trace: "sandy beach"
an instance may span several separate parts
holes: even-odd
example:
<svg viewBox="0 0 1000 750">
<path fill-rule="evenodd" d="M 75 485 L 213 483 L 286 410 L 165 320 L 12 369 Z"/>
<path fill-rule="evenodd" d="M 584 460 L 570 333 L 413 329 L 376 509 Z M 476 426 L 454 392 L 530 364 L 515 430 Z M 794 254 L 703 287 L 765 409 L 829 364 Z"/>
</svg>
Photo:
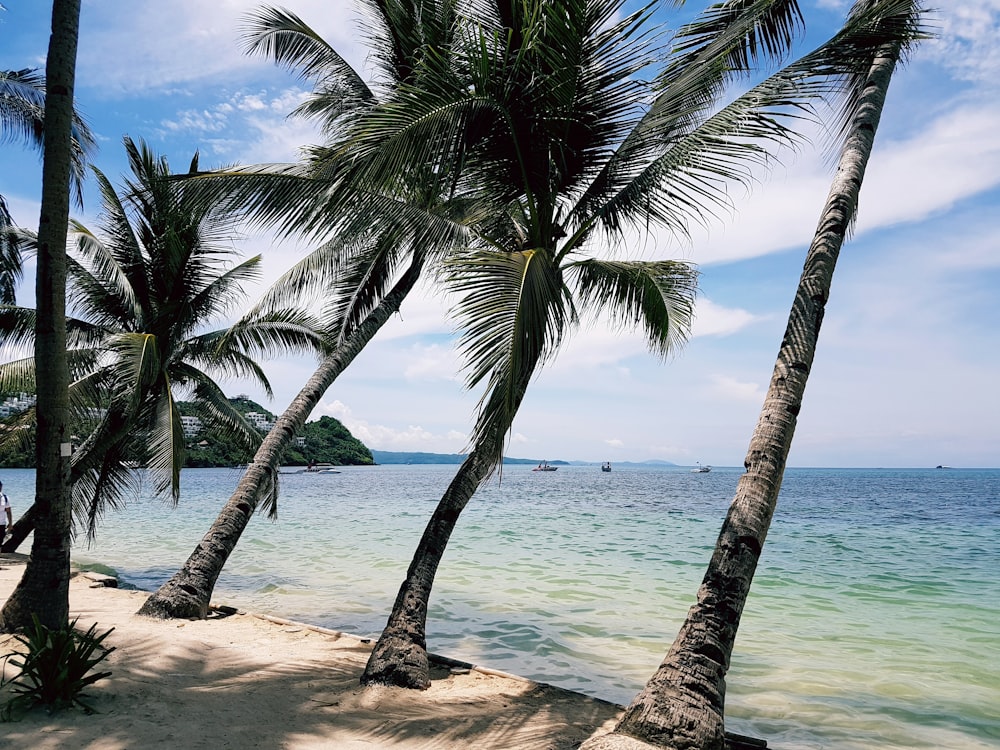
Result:
<svg viewBox="0 0 1000 750">
<path fill-rule="evenodd" d="M 134 615 L 146 593 L 105 587 L 76 573 L 70 585 L 70 612 L 84 629 L 97 622 L 99 632 L 115 627 L 106 643 L 117 647 L 105 663 L 113 676 L 95 684 L 86 693 L 97 713 L 90 715 L 75 709 L 51 715 L 36 709 L 18 721 L 0 725 L 0 748 L 115 750 L 153 746 L 185 748 L 280 748 L 291 750 L 401 748 L 446 750 L 475 748 L 569 750 L 600 729 L 610 729 L 620 708 L 610 703 L 482 668 L 436 667 L 431 688 L 421 693 L 393 688 L 362 689 L 358 682 L 372 644 L 352 636 L 243 612 L 196 621 L 158 621 Z M 5 600 L 23 574 L 24 556 L 0 554 L 0 601 Z M 11 636 L 0 636 L 0 654 L 7 654 L 13 645 Z"/>
</svg>

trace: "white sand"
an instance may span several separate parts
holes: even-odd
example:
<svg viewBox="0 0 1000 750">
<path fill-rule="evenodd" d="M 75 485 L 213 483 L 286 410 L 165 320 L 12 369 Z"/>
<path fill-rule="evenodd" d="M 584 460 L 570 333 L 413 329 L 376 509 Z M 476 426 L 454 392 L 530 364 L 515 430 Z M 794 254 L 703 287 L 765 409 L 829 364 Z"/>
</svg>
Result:
<svg viewBox="0 0 1000 750">
<path fill-rule="evenodd" d="M 100 667 L 113 673 L 85 692 L 97 715 L 71 709 L 50 716 L 38 708 L 16 722 L 0 724 L 0 748 L 30 748 L 34 750 L 119 750 L 150 747 L 175 748 L 280 748 L 290 750 L 403 748 L 443 750 L 514 749 L 562 750 L 575 747 L 598 729 L 610 730 L 619 707 L 565 690 L 475 668 L 467 674 L 451 674 L 446 668 L 437 669 L 428 691 L 360 687 L 358 681 L 371 647 L 356 638 L 294 623 L 275 622 L 245 613 L 199 621 L 158 621 L 134 615 L 147 594 L 101 587 L 77 574 L 70 585 L 71 614 L 84 629 L 97 622 L 99 632 L 115 627 L 106 643 L 117 648 Z M 10 594 L 23 572 L 24 556 L 0 554 L 0 602 Z M 10 636 L 0 635 L 0 654 L 7 654 L 15 644 Z"/>
</svg>

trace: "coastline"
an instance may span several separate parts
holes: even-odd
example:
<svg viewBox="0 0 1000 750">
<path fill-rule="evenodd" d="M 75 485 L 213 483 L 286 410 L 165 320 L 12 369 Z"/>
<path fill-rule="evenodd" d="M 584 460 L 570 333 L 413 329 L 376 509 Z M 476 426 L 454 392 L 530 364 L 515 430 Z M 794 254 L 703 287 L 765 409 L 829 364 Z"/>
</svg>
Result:
<svg viewBox="0 0 1000 750">
<path fill-rule="evenodd" d="M 112 675 L 87 689 L 88 703 L 98 712 L 89 716 L 76 708 L 51 715 L 36 709 L 3 728 L 0 747 L 31 747 L 42 750 L 72 747 L 89 750 L 108 750 L 151 745 L 196 748 L 235 747 L 298 750 L 381 748 L 465 750 L 469 747 L 552 750 L 570 750 L 597 731 L 608 731 L 622 708 L 608 702 L 497 671 L 437 658 L 430 688 L 422 693 L 389 687 L 361 688 L 358 681 L 372 645 L 367 639 L 277 618 L 238 611 L 193 621 L 159 621 L 134 615 L 147 592 L 107 588 L 75 573 L 70 584 L 70 613 L 84 629 L 97 622 L 99 632 L 115 627 L 107 643 L 117 648 L 105 662 Z M 5 600 L 21 577 L 25 555 L 5 554 L 0 555 L 0 600 Z M 0 655 L 11 651 L 12 636 L 0 636 Z M 5 679 L 14 676 L 6 666 Z"/>
</svg>

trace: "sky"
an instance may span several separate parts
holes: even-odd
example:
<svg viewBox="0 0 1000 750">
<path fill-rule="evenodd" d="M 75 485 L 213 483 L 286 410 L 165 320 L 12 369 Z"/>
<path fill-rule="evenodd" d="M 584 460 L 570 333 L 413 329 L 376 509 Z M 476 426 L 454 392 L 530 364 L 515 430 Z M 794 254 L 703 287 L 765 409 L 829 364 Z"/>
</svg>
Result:
<svg viewBox="0 0 1000 750">
<path fill-rule="evenodd" d="M 856 230 L 841 254 L 788 465 L 802 467 L 1000 467 L 1000 230 L 994 218 L 1000 214 L 1000 0 L 947 2 L 932 18 L 938 37 L 922 45 L 894 78 L 863 188 Z M 683 465 L 741 466 L 762 404 L 802 265 L 830 184 L 833 164 L 818 132 L 812 145 L 781 155 L 781 162 L 750 191 L 734 190 L 732 213 L 683 240 L 656 233 L 635 239 L 629 258 L 678 258 L 698 264 L 701 280 L 694 334 L 685 348 L 665 363 L 647 353 L 642 336 L 586 321 L 532 383 L 511 433 L 507 455 L 548 460 L 627 461 L 663 460 Z M 122 137 L 143 138 L 179 172 L 199 150 L 202 169 L 227 164 L 295 161 L 301 147 L 319 140 L 311 124 L 286 117 L 307 90 L 292 74 L 240 50 L 240 26 L 257 3 L 247 0 L 132 0 L 128 3 L 83 0 L 76 98 L 100 140 L 94 164 L 117 185 L 127 168 Z M 427 288 L 414 295 L 327 393 L 312 418 L 334 415 L 373 450 L 455 453 L 465 450 L 479 393 L 465 390 L 447 300 Z M 48 42 L 50 5 L 36 0 L 3 0 L 0 16 L 0 69 L 43 67 Z M 368 68 L 355 5 L 347 0 L 288 0 L 282 5 L 300 15 L 360 71 Z M 1 143 L 0 188 L 18 224 L 38 224 L 41 167 L 39 154 L 16 143 Z M 264 363 L 276 393 L 272 401 L 244 382 L 224 381 L 227 393 L 252 395 L 274 413 L 282 412 L 314 369 L 310 358 L 288 358 Z M 234 241 L 241 253 L 264 256 L 262 286 L 248 291 L 251 298 L 310 249 L 308 244 L 248 231 Z M 842 22 L 845 0 L 801 0 L 811 40 L 830 33 Z M 98 198 L 91 180 L 83 208 L 72 212 L 86 224 L 97 225 Z M 31 271 L 18 299 L 32 305 Z"/>
</svg>

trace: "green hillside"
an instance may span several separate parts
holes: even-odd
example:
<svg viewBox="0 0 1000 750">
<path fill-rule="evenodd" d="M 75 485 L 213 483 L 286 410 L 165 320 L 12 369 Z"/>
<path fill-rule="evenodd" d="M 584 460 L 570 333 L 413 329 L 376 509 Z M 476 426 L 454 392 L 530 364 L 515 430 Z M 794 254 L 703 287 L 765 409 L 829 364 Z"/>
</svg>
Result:
<svg viewBox="0 0 1000 750">
<path fill-rule="evenodd" d="M 307 465 L 310 461 L 343 465 L 371 465 L 375 463 L 371 451 L 338 420 L 332 417 L 325 416 L 305 425 L 294 445 L 285 452 L 280 463 L 286 465 Z M 233 442 L 225 440 L 208 429 L 193 431 L 185 440 L 187 451 L 184 467 L 218 467 L 246 464 L 253 456 Z M 22 440 L 10 441 L 0 452 L 0 468 L 32 468 L 34 464 L 34 437 L 32 433 Z M 255 415 L 264 425 L 275 420 L 275 415 L 245 395 L 229 399 L 243 415 Z M 197 416 L 193 404 L 181 401 L 178 405 L 182 417 Z"/>
</svg>

